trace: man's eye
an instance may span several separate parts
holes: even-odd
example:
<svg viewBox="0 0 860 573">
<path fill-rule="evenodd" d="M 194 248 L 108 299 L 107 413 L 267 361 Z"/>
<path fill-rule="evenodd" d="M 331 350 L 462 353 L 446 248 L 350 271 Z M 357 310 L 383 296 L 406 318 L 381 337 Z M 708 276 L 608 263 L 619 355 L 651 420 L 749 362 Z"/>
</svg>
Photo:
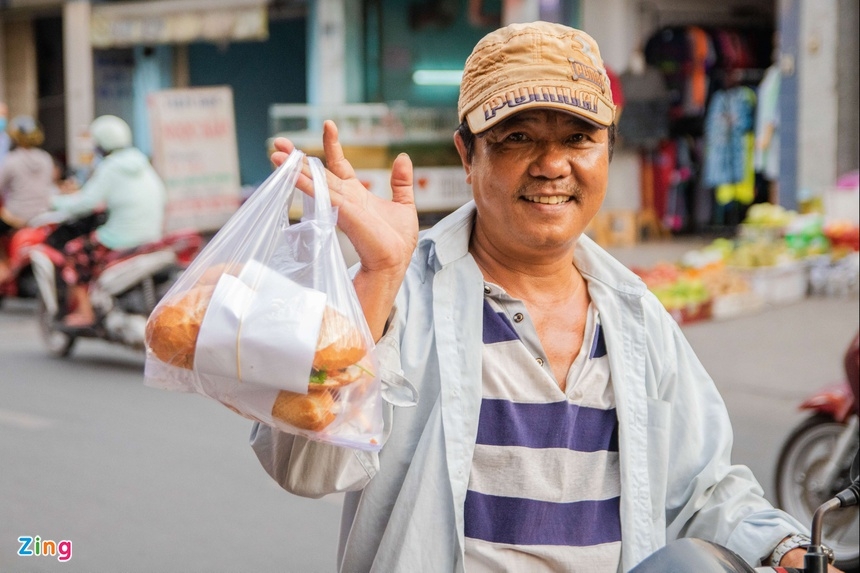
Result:
<svg viewBox="0 0 860 573">
<path fill-rule="evenodd" d="M 586 135 L 581 133 L 571 135 L 568 139 L 569 142 L 573 144 L 578 144 L 583 142 L 586 141 Z"/>
<path fill-rule="evenodd" d="M 512 132 L 505 137 L 504 140 L 510 142 L 523 142 L 527 140 L 527 136 L 521 132 Z"/>
</svg>

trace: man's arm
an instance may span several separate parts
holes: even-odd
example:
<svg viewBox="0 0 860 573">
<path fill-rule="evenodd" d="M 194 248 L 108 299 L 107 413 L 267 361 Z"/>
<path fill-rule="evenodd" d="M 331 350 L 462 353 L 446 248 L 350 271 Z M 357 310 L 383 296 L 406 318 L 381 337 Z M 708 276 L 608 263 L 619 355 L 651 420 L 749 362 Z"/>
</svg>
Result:
<svg viewBox="0 0 860 573">
<path fill-rule="evenodd" d="M 261 464 L 269 475 L 285 490 L 304 497 L 318 498 L 331 493 L 358 490 L 363 488 L 378 470 L 378 457 L 376 453 L 354 450 L 314 441 L 280 431 L 256 422 L 252 429 L 250 443 Z"/>
<path fill-rule="evenodd" d="M 726 408 L 719 392 L 675 322 L 668 315 L 660 318 L 663 330 L 662 346 L 653 358 L 658 362 L 660 399 L 668 403 L 671 413 L 666 501 L 667 538 L 672 539 L 683 537 L 698 537 L 726 546 L 754 565 L 767 560 L 774 549 L 782 539 L 795 533 L 808 533 L 808 528 L 786 513 L 774 508 L 764 497 L 761 486 L 747 466 L 731 464 L 732 429 Z"/>
<path fill-rule="evenodd" d="M 334 122 L 325 121 L 323 138 L 327 179 L 332 205 L 338 208 L 338 225 L 352 243 L 359 257 L 359 268 L 354 277 L 353 283 L 375 343 L 380 342 L 417 242 L 418 224 L 412 189 L 412 164 L 408 156 L 401 154 L 394 162 L 391 175 L 392 201 L 372 195 L 357 178 L 353 169 L 344 156 Z M 379 469 L 378 454 L 324 444 L 282 432 L 256 423 L 251 436 L 251 444 L 265 470 L 286 490 L 302 496 L 317 497 L 330 493 L 362 489 Z M 377 344 L 377 358 L 381 369 L 400 371 L 397 344 Z M 278 137 L 271 160 L 276 166 L 282 164 L 295 149 L 291 141 Z M 305 164 L 297 181 L 297 189 L 313 197 L 313 183 L 309 167 Z M 391 424 L 391 406 L 385 405 L 383 409 L 385 426 L 383 440 L 387 437 Z M 392 351 L 380 353 L 381 346 Z M 389 331 L 388 337 L 397 336 Z"/>
<path fill-rule="evenodd" d="M 52 207 L 56 210 L 74 216 L 85 215 L 91 213 L 105 202 L 109 188 L 109 178 L 101 169 L 96 169 L 88 181 L 76 193 L 55 195 L 52 199 Z"/>
<path fill-rule="evenodd" d="M 0 203 L 5 198 L 8 192 L 9 171 L 9 168 L 5 165 L 0 166 Z"/>
<path fill-rule="evenodd" d="M 273 479 L 289 492 L 306 497 L 318 498 L 331 493 L 360 490 L 372 479 L 380 467 L 378 454 L 314 441 L 280 431 L 265 425 L 255 423 L 252 430 L 250 442 L 261 464 Z M 375 353 L 380 371 L 399 372 L 401 368 L 399 345 L 401 323 L 393 319 L 388 331 L 376 346 Z M 383 447 L 392 429 L 394 406 L 383 401 L 383 430 L 382 441 Z"/>
</svg>

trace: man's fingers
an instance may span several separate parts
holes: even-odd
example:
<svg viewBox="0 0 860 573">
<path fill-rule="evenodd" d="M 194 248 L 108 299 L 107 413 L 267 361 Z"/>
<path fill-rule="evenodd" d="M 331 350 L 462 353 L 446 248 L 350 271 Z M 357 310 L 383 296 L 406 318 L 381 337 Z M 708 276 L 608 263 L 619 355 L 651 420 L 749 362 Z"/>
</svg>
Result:
<svg viewBox="0 0 860 573">
<path fill-rule="evenodd" d="M 326 167 L 337 177 L 341 179 L 348 179 L 355 178 L 355 171 L 344 155 L 343 150 L 338 138 L 338 131 L 334 122 L 330 120 L 325 120 L 323 127 L 323 145 L 326 161 Z"/>
<path fill-rule="evenodd" d="M 390 183 L 392 191 L 392 200 L 397 203 L 404 204 L 414 204 L 413 173 L 413 167 L 410 156 L 405 153 L 400 153 L 395 159 L 392 168 Z"/>
<path fill-rule="evenodd" d="M 295 150 L 295 146 L 289 139 L 282 137 L 274 138 L 273 145 L 275 150 L 270 157 L 272 164 L 276 168 L 283 164 L 291 153 Z"/>
<path fill-rule="evenodd" d="M 278 151 L 272 153 L 270 158 L 272 163 L 276 168 L 283 164 L 286 160 L 290 154 L 284 152 Z"/>
<path fill-rule="evenodd" d="M 276 150 L 284 152 L 287 154 L 291 153 L 295 149 L 295 145 L 288 139 L 284 137 L 278 137 L 273 140 L 273 145 Z"/>
</svg>

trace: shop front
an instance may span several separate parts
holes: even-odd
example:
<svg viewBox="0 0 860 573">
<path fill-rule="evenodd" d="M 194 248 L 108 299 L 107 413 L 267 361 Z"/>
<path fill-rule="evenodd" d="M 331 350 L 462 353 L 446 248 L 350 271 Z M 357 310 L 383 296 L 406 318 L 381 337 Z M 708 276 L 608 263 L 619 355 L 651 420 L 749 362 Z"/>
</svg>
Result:
<svg viewBox="0 0 860 573">
<path fill-rule="evenodd" d="M 397 149 L 421 154 L 421 167 L 451 167 L 453 118 L 461 66 L 477 39 L 500 24 L 542 18 L 582 27 L 597 39 L 621 97 L 620 142 L 612 164 L 605 212 L 634 227 L 616 236 L 638 239 L 677 234 L 730 233 L 743 219 L 750 206 L 765 200 L 791 209 L 815 202 L 845 173 L 857 168 L 857 2 L 820 3 L 813 0 L 655 0 L 643 1 L 611 0 L 400 2 L 393 0 L 316 0 L 312 2 L 256 0 L 161 0 L 149 2 L 40 2 L 37 11 L 21 0 L 2 10 L 4 41 L 3 93 L 13 110 L 38 115 L 49 132 L 47 146 L 66 154 L 71 164 L 84 162 L 88 148 L 81 134 L 94 115 L 111 112 L 129 120 L 140 148 L 151 151 L 146 94 L 169 88 L 229 86 L 234 97 L 241 184 L 253 189 L 269 172 L 266 141 L 284 129 L 272 112 L 284 105 L 307 105 L 306 117 L 348 105 L 387 106 L 392 130 L 407 127 L 411 133 L 391 132 L 384 155 L 377 154 L 379 170 Z M 411 126 L 427 115 L 449 118 L 427 142 L 415 142 Z M 365 145 L 359 132 L 351 144 Z M 468 197 L 467 187 L 457 197 Z"/>
</svg>

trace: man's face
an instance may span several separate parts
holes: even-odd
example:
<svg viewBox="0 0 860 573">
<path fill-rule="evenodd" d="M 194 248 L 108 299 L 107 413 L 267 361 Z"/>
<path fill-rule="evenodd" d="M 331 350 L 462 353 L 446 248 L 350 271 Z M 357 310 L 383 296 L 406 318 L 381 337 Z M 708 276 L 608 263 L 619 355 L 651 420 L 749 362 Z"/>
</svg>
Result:
<svg viewBox="0 0 860 573">
<path fill-rule="evenodd" d="M 517 114 L 498 124 L 476 139 L 471 164 L 466 158 L 462 143 L 458 144 L 477 207 L 475 240 L 488 240 L 492 248 L 513 257 L 533 261 L 565 254 L 574 244 L 599 209 L 606 193 L 609 161 L 607 130 L 598 128 L 567 113 L 548 110 L 528 110 Z"/>
</svg>

